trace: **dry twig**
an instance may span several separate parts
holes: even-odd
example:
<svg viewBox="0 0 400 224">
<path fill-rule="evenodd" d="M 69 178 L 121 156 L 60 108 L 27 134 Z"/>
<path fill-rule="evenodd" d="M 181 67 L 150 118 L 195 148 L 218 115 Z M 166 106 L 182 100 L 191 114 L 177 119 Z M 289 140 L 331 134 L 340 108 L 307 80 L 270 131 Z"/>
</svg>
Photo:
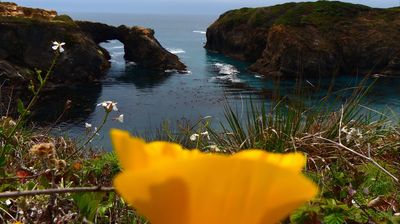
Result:
<svg viewBox="0 0 400 224">
<path fill-rule="evenodd" d="M 384 168 L 372 158 L 364 155 L 342 144 L 326 138 L 322 137 L 317 137 L 320 139 L 331 143 L 354 154 L 372 163 L 377 167 L 383 171 L 385 173 L 391 177 L 397 182 L 399 182 L 399 179 Z"/>
<path fill-rule="evenodd" d="M 60 188 L 46 189 L 40 190 L 22 191 L 18 191 L 6 192 L 0 193 L 0 198 L 13 198 L 27 196 L 45 195 L 58 194 L 72 193 L 93 192 L 113 192 L 116 190 L 112 187 L 105 187 L 99 186 L 97 187 L 85 187 L 65 188 Z"/>
</svg>

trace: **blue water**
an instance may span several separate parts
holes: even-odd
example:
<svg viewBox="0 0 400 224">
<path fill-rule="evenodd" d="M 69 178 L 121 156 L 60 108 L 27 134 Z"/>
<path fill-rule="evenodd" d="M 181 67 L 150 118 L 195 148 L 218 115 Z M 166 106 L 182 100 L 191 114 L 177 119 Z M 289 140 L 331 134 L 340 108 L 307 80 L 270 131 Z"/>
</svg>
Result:
<svg viewBox="0 0 400 224">
<path fill-rule="evenodd" d="M 105 79 L 102 83 L 88 86 L 70 86 L 49 95 L 49 100 L 46 106 L 46 118 L 48 122 L 55 120 L 60 112 L 66 99 L 71 99 L 74 107 L 65 115 L 57 129 L 79 139 L 85 139 L 85 122 L 97 127 L 104 117 L 104 109 L 95 105 L 106 100 L 118 101 L 119 112 L 113 112 L 110 118 L 117 117 L 120 113 L 124 114 L 125 121 L 121 124 L 111 118 L 101 133 L 92 144 L 104 146 L 106 150 L 110 149 L 110 142 L 107 134 L 110 128 L 118 128 L 128 130 L 135 133 L 150 135 L 154 134 L 164 121 L 169 121 L 172 126 L 179 120 L 188 120 L 194 122 L 206 116 L 211 116 L 214 123 L 218 123 L 223 117 L 223 104 L 228 102 L 240 108 L 248 97 L 269 104 L 277 86 L 273 80 L 262 79 L 256 74 L 251 73 L 246 70 L 248 64 L 228 58 L 218 54 L 208 53 L 203 47 L 206 41 L 205 30 L 218 16 L 194 16 L 107 14 L 70 14 L 74 19 L 101 22 L 117 26 L 122 24 L 130 26 L 139 25 L 154 29 L 156 37 L 165 48 L 177 55 L 188 67 L 190 74 L 163 73 L 140 69 L 132 65 L 127 65 L 123 58 L 123 45 L 118 41 L 114 40 L 102 44 L 110 53 L 112 57 L 112 66 Z M 375 87 L 373 97 L 369 97 L 371 107 L 377 109 L 389 106 L 397 111 L 400 105 L 400 81 L 396 79 L 380 79 Z M 309 89 L 315 99 L 324 96 L 331 82 L 330 78 L 323 79 L 307 80 L 302 88 Z M 342 89 L 355 86 L 363 77 L 342 76 L 335 79 L 335 90 Z M 296 81 L 292 80 L 280 81 L 279 87 L 282 93 L 295 98 Z M 338 104 L 343 101 L 352 91 L 341 91 L 336 94 L 341 95 Z"/>
</svg>

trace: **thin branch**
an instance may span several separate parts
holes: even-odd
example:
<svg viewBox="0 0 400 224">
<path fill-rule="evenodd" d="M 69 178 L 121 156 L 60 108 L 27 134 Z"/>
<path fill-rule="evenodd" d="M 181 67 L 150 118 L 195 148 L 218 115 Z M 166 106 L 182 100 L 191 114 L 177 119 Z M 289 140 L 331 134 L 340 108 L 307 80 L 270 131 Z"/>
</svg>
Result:
<svg viewBox="0 0 400 224">
<path fill-rule="evenodd" d="M 32 179 L 36 178 L 46 173 L 44 172 L 37 174 L 28 176 L 20 177 L 14 177 L 0 178 L 0 182 L 11 181 L 19 181 L 23 180 Z"/>
<path fill-rule="evenodd" d="M 342 144 L 341 140 L 342 124 L 344 113 L 344 109 L 342 104 L 341 110 L 341 114 L 339 123 L 339 127 L 338 134 L 339 144 L 343 145 Z"/>
<path fill-rule="evenodd" d="M 94 192 L 113 192 L 116 190 L 112 187 L 104 187 L 98 186 L 100 187 L 86 187 L 66 188 L 62 188 L 46 189 L 40 190 L 22 191 L 18 191 L 6 192 L 0 193 L 0 198 L 12 198 L 30 196 L 43 195 L 58 194 L 73 193 Z"/>
<path fill-rule="evenodd" d="M 367 160 L 372 163 L 377 167 L 383 171 L 385 173 L 391 177 L 397 182 L 399 182 L 399 179 L 384 168 L 378 163 L 373 159 L 370 157 L 364 155 L 342 144 L 326 138 L 320 137 L 319 138 L 326 141 L 327 141 L 340 147 L 362 158 L 366 160 Z"/>
</svg>

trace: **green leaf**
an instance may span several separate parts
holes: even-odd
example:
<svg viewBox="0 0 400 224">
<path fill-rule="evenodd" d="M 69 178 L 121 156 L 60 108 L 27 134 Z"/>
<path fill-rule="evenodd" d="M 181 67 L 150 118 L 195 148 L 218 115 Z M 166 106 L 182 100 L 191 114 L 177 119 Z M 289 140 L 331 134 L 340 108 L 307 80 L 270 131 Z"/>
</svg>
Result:
<svg viewBox="0 0 400 224">
<path fill-rule="evenodd" d="M 25 107 L 21 99 L 18 99 L 17 102 L 17 110 L 19 114 L 20 114 L 24 113 L 25 109 Z"/>
<path fill-rule="evenodd" d="M 8 154 L 13 150 L 13 146 L 9 144 L 6 144 L 5 146 L 1 148 L 0 153 L 0 168 L 6 165 L 7 161 L 6 156 Z"/>
<path fill-rule="evenodd" d="M 318 216 L 318 215 L 320 212 L 320 208 L 317 206 L 313 207 L 310 205 L 306 206 L 304 206 L 298 209 L 294 212 L 292 214 L 290 217 L 291 224 L 292 223 L 302 224 L 315 223 L 319 223 Z"/>
<path fill-rule="evenodd" d="M 89 220 L 93 220 L 97 212 L 99 207 L 101 207 L 101 202 L 103 198 L 104 194 L 105 193 L 99 193 L 94 192 L 90 193 L 81 193 L 73 194 L 72 198 L 76 203 L 82 214 Z"/>
<path fill-rule="evenodd" d="M 6 165 L 6 158 L 5 154 L 1 154 L 3 155 L 0 155 L 0 168 Z"/>
<path fill-rule="evenodd" d="M 7 144 L 3 147 L 2 151 L 4 154 L 8 154 L 9 153 L 13 150 L 13 146 L 9 144 Z"/>
<path fill-rule="evenodd" d="M 331 213 L 333 214 L 329 214 L 329 215 L 324 217 L 323 222 L 323 223 L 330 224 L 341 224 L 345 223 L 345 218 L 343 214 L 341 213 Z"/>
</svg>

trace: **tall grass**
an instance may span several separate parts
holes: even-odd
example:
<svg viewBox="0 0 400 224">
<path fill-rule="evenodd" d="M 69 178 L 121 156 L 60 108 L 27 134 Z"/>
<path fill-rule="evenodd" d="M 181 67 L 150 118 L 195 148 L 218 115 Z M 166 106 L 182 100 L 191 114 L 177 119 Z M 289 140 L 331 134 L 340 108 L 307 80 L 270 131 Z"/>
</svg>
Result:
<svg viewBox="0 0 400 224">
<path fill-rule="evenodd" d="M 226 102 L 224 106 L 224 120 L 215 125 L 211 125 L 209 120 L 200 120 L 193 125 L 188 122 L 179 124 L 177 130 L 171 130 L 168 125 L 163 127 L 156 138 L 180 143 L 189 148 L 197 148 L 207 151 L 214 151 L 209 148 L 218 148 L 220 152 L 234 153 L 241 150 L 250 149 L 261 149 L 273 152 L 293 152 L 300 151 L 308 154 L 311 159 L 317 158 L 328 162 L 337 159 L 342 159 L 355 164 L 372 163 L 396 179 L 397 174 L 393 174 L 384 169 L 377 160 L 394 164 L 393 158 L 399 157 L 400 143 L 400 127 L 393 115 L 384 111 L 377 111 L 368 107 L 366 100 L 374 84 L 369 84 L 365 78 L 353 91 L 350 97 L 341 104 L 331 105 L 333 95 L 327 96 L 320 100 L 307 104 L 307 100 L 289 101 L 284 97 L 278 98 L 268 105 L 251 99 L 245 102 L 243 108 L 234 107 Z M 189 140 L 192 134 L 199 134 L 205 131 L 208 133 L 210 138 L 200 136 L 194 141 Z"/>
<path fill-rule="evenodd" d="M 180 143 L 187 148 L 196 148 L 208 152 L 226 153 L 230 154 L 241 150 L 252 149 L 261 149 L 273 152 L 301 152 L 307 154 L 308 159 L 306 172 L 320 187 L 320 197 L 297 211 L 284 223 L 400 223 L 399 212 L 396 206 L 400 205 L 399 163 L 400 153 L 400 125 L 397 114 L 391 110 L 385 111 L 378 111 L 368 107 L 367 99 L 373 85 L 364 80 L 353 91 L 350 97 L 346 100 L 335 105 L 330 103 L 334 97 L 330 95 L 316 102 L 307 105 L 307 100 L 290 101 L 285 97 L 278 98 L 268 105 L 251 99 L 245 102 L 243 107 L 235 107 L 226 102 L 224 106 L 224 120 L 215 125 L 211 125 L 209 120 L 202 119 L 195 123 L 183 122 L 174 131 L 167 125 L 162 128 L 157 138 Z M 204 131 L 208 132 L 210 138 L 199 135 L 194 142 L 189 138 L 194 134 L 199 134 Z M 383 205 L 388 207 L 378 207 Z"/>
</svg>

